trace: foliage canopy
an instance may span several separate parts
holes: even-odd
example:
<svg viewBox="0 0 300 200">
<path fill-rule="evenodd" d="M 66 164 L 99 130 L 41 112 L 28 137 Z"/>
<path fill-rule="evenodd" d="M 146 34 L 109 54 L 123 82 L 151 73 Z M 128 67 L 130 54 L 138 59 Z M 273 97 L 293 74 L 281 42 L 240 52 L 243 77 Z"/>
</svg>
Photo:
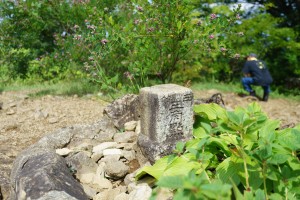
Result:
<svg viewBox="0 0 300 200">
<path fill-rule="evenodd" d="M 251 52 L 257 53 L 261 59 L 265 60 L 275 78 L 275 84 L 284 85 L 289 77 L 299 77 L 300 72 L 299 59 L 299 29 L 296 22 L 297 14 L 288 14 L 291 9 L 298 10 L 298 4 L 291 0 L 289 5 L 282 6 L 282 13 L 286 16 L 283 20 L 278 14 L 281 8 L 277 1 L 259 1 L 263 6 L 253 12 L 248 12 L 236 9 L 233 13 L 229 8 L 231 1 L 227 3 L 214 4 L 210 1 L 195 0 L 191 1 L 173 0 L 134 1 L 112 0 L 97 1 L 93 0 L 67 1 L 61 0 L 49 1 L 43 0 L 39 1 L 28 0 L 24 1 L 0 1 L 0 41 L 0 74 L 1 82 L 8 83 L 17 79 L 25 80 L 29 82 L 54 81 L 76 78 L 88 78 L 98 83 L 105 92 L 112 93 L 122 88 L 138 91 L 139 87 L 156 83 L 175 82 L 185 82 L 189 80 L 202 80 L 231 81 L 239 78 L 244 56 Z"/>
</svg>

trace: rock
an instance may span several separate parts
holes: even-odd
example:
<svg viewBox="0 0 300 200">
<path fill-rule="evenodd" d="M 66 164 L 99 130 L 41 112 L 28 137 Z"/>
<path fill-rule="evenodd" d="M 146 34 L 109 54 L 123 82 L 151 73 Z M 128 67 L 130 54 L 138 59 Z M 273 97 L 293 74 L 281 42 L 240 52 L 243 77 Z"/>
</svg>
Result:
<svg viewBox="0 0 300 200">
<path fill-rule="evenodd" d="M 62 191 L 51 191 L 47 193 L 38 199 L 39 200 L 50 200 L 54 199 L 67 200 L 79 200 L 82 198 L 80 197 L 74 197 L 67 194 L 66 192 Z M 29 199 L 31 198 L 26 198 Z M 20 199 L 22 199 L 21 197 Z"/>
<path fill-rule="evenodd" d="M 72 151 L 73 153 L 73 151 L 67 148 L 64 148 L 60 149 L 56 149 L 56 153 L 61 156 L 66 156 L 69 155 Z"/>
<path fill-rule="evenodd" d="M 16 182 L 12 182 L 16 185 L 12 185 L 12 189 L 10 198 L 13 199 L 58 199 L 69 199 L 84 200 L 88 198 L 84 192 L 82 186 L 74 179 L 69 171 L 63 158 L 55 153 L 50 151 L 42 150 L 37 150 L 32 153 L 25 151 L 22 156 L 22 158 L 27 160 L 20 166 L 18 162 L 15 163 L 12 178 Z"/>
<path fill-rule="evenodd" d="M 105 165 L 106 165 L 103 161 L 101 164 L 100 162 L 96 170 L 96 178 L 104 178 L 105 170 Z"/>
<path fill-rule="evenodd" d="M 82 143 L 75 147 L 74 149 L 78 151 L 87 151 L 92 152 L 93 146 L 91 143 L 86 142 L 82 142 Z"/>
<path fill-rule="evenodd" d="M 126 131 L 135 131 L 135 129 L 137 125 L 137 121 L 129 121 L 131 122 L 126 122 L 124 125 L 125 132 Z"/>
<path fill-rule="evenodd" d="M 135 174 L 133 173 L 129 173 L 131 174 L 127 174 L 124 179 L 124 183 L 127 187 L 130 183 L 134 183 L 135 181 Z"/>
<path fill-rule="evenodd" d="M 58 123 L 59 121 L 60 120 L 56 117 L 52 117 L 48 119 L 48 122 L 51 124 Z"/>
<path fill-rule="evenodd" d="M 132 159 L 134 160 L 129 161 L 128 165 L 130 169 L 129 172 L 131 173 L 135 171 L 141 167 L 141 165 L 140 165 L 138 160 L 136 159 Z"/>
<path fill-rule="evenodd" d="M 103 159 L 102 157 L 101 162 L 106 162 L 104 163 L 109 162 L 114 162 L 119 161 L 119 160 L 121 156 L 122 155 L 116 154 L 112 154 L 114 155 L 106 155 Z"/>
<path fill-rule="evenodd" d="M 8 115 L 12 115 L 16 113 L 15 110 L 11 109 L 7 109 L 9 110 L 5 113 Z"/>
<path fill-rule="evenodd" d="M 104 178 L 104 169 L 101 169 L 97 168 L 97 169 L 85 166 L 82 167 L 82 168 L 77 171 L 76 176 L 81 183 L 83 183 L 87 184 L 93 188 L 98 191 L 100 191 L 104 189 L 108 189 L 112 188 L 112 184 L 108 179 Z M 103 168 L 103 166 L 99 167 L 102 168 Z"/>
<path fill-rule="evenodd" d="M 97 191 L 88 185 L 86 184 L 82 184 L 84 191 L 89 198 L 89 199 L 93 199 L 93 198 L 97 193 Z"/>
<path fill-rule="evenodd" d="M 103 155 L 103 152 L 98 152 L 100 153 L 93 153 L 91 157 L 92 160 L 96 163 L 100 160 Z"/>
<path fill-rule="evenodd" d="M 40 110 L 38 110 L 34 113 L 34 117 L 36 120 L 41 119 L 47 118 L 49 116 L 48 112 Z"/>
<path fill-rule="evenodd" d="M 8 106 L 11 107 L 9 108 L 17 107 L 17 103 L 15 102 L 11 102 L 11 104 L 10 102 Z"/>
<path fill-rule="evenodd" d="M 116 148 L 120 149 L 129 150 L 134 149 L 136 145 L 136 143 L 120 143 L 116 145 Z"/>
<path fill-rule="evenodd" d="M 135 150 L 136 153 L 136 157 L 140 166 L 149 165 L 147 164 L 151 165 L 149 161 L 144 155 L 139 147 L 138 146 Z"/>
<path fill-rule="evenodd" d="M 92 152 L 95 153 L 101 153 L 99 152 L 103 153 L 103 150 L 116 147 L 117 143 L 115 142 L 105 142 L 103 143 L 102 143 L 96 146 L 94 146 Z"/>
<path fill-rule="evenodd" d="M 132 94 L 128 94 L 121 98 L 114 101 L 104 109 L 104 113 L 103 114 L 107 116 L 111 119 L 113 123 L 119 130 L 124 129 L 124 125 L 126 122 L 133 121 L 137 121 L 139 118 L 140 112 L 139 97 L 136 95 Z"/>
<path fill-rule="evenodd" d="M 121 161 L 117 161 L 115 162 L 107 162 L 105 167 L 105 171 L 106 175 L 108 175 L 110 179 L 117 180 L 123 178 L 129 171 L 129 167 L 122 162 Z"/>
<path fill-rule="evenodd" d="M 72 169 L 77 171 L 78 170 L 83 166 L 87 166 L 92 168 L 96 170 L 97 166 L 97 164 L 84 152 L 79 152 L 70 155 L 66 157 L 66 161 L 69 167 L 73 168 Z"/>
<path fill-rule="evenodd" d="M 141 132 L 141 125 L 140 121 L 141 120 L 137 121 L 137 125 L 135 131 L 136 135 L 138 136 Z"/>
<path fill-rule="evenodd" d="M 96 177 L 93 179 L 93 183 L 92 187 L 99 191 L 103 191 L 103 189 L 111 189 L 113 187 L 111 182 L 107 179 L 105 178 Z"/>
<path fill-rule="evenodd" d="M 157 192 L 157 194 L 156 199 L 163 200 L 168 200 L 173 199 L 173 193 L 170 189 L 164 188 L 159 188 Z"/>
<path fill-rule="evenodd" d="M 136 187 L 137 186 L 136 182 L 132 182 L 127 185 L 127 189 L 128 193 L 132 192 Z"/>
<path fill-rule="evenodd" d="M 127 194 L 124 192 L 122 193 L 121 193 L 116 196 L 115 196 L 114 200 L 128 200 L 129 196 L 129 194 Z"/>
<path fill-rule="evenodd" d="M 71 131 L 73 135 L 72 142 L 68 145 L 72 146 L 79 141 L 83 142 L 84 141 L 92 141 L 95 143 L 105 142 L 112 141 L 112 139 L 117 130 L 113 124 L 109 119 L 105 118 L 104 118 L 98 122 L 91 125 L 79 125 L 73 126 Z"/>
<path fill-rule="evenodd" d="M 191 89 L 173 84 L 165 84 L 163 85 L 158 85 L 141 89 L 139 97 L 141 106 L 141 134 L 139 134 L 138 143 L 144 155 L 153 163 L 158 159 L 165 155 L 172 153 L 177 142 L 181 141 L 185 141 L 192 138 L 193 124 L 193 94 Z"/>
<path fill-rule="evenodd" d="M 112 189 L 110 189 L 99 193 L 92 199 L 95 200 L 115 200 L 117 196 L 121 193 L 125 193 L 122 188 L 118 188 L 120 187 Z"/>
<path fill-rule="evenodd" d="M 18 129 L 20 125 L 17 124 L 17 123 L 14 123 L 7 125 L 5 128 L 6 131 L 10 131 L 13 130 Z"/>
<path fill-rule="evenodd" d="M 74 128 L 72 127 L 67 127 L 69 128 L 65 128 L 59 129 L 56 131 L 45 136 L 36 143 L 32 145 L 35 146 L 33 147 L 48 149 L 59 149 L 64 147 L 68 144 L 69 144 L 71 140 L 74 136 Z"/>
<path fill-rule="evenodd" d="M 134 150 L 128 151 L 124 150 L 123 149 L 122 154 L 124 157 L 125 158 L 129 161 L 131 161 L 135 159 L 136 158 L 135 155 L 135 151 Z"/>
<path fill-rule="evenodd" d="M 140 184 L 142 185 L 137 185 L 132 192 L 129 193 L 128 200 L 147 200 L 151 197 L 152 191 L 152 189 L 146 184 Z"/>
<path fill-rule="evenodd" d="M 104 156 L 113 155 L 120 155 L 121 156 L 122 155 L 122 151 L 119 149 L 105 149 L 104 151 L 103 149 L 103 154 Z"/>
<path fill-rule="evenodd" d="M 0 110 L 4 109 L 3 108 L 3 102 L 0 102 Z"/>
<path fill-rule="evenodd" d="M 217 93 L 213 94 L 210 98 L 202 99 L 204 98 L 200 99 L 196 99 L 194 100 L 194 104 L 197 105 L 205 103 L 205 104 L 208 103 L 215 103 L 225 108 L 225 105 L 222 94 L 219 92 L 215 91 Z M 215 92 L 213 91 L 215 90 L 211 90 L 211 92 Z M 208 92 L 209 94 L 209 91 Z"/>
<path fill-rule="evenodd" d="M 77 170 L 76 175 L 75 173 L 77 179 L 80 180 L 81 183 L 92 184 L 93 184 L 94 178 L 96 174 L 95 175 L 96 171 L 96 168 L 87 166 L 82 166 Z"/>
<path fill-rule="evenodd" d="M 114 135 L 114 141 L 120 143 L 124 143 L 133 142 L 135 141 L 137 137 L 135 133 L 136 132 L 131 131 L 127 131 L 127 132 L 118 133 Z"/>
</svg>

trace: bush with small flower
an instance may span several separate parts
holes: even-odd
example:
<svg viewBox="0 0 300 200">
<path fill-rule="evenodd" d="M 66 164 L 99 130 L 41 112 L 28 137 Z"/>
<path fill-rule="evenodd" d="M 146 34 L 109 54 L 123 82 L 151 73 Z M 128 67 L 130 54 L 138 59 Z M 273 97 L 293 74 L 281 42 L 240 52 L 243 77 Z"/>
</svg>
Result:
<svg viewBox="0 0 300 200">
<path fill-rule="evenodd" d="M 58 80 L 73 77 L 86 77 L 99 84 L 104 92 L 115 93 L 122 89 L 138 92 L 139 88 L 157 83 L 165 83 L 176 80 L 181 81 L 199 76 L 199 69 L 204 70 L 203 65 L 210 62 L 203 57 L 209 55 L 220 54 L 233 57 L 233 53 L 226 40 L 231 28 L 234 24 L 239 12 L 238 8 L 228 16 L 216 13 L 209 14 L 200 9 L 201 5 L 196 5 L 190 2 L 177 0 L 155 1 L 144 1 L 140 0 L 130 1 L 81 1 L 63 2 L 59 5 L 43 0 L 32 4 L 27 1 L 22 1 L 17 4 L 10 1 L 1 3 L 3 14 L 9 16 L 12 11 L 16 14 L 4 19 L 1 25 L 7 24 L 4 35 L 10 36 L 0 38 L 14 52 L 18 49 L 23 49 L 29 54 L 17 54 L 18 58 L 23 55 L 22 59 L 14 59 L 17 73 L 22 73 L 24 77 L 40 80 Z M 4 59 L 11 60 L 14 55 L 3 55 Z M 10 39 L 15 32 L 19 33 L 15 41 Z M 28 22 L 32 25 L 28 29 Z"/>
<path fill-rule="evenodd" d="M 88 18 L 83 21 L 73 25 L 72 32 L 67 38 L 63 38 L 64 42 L 60 42 L 61 46 L 69 50 L 74 62 L 81 62 L 89 73 L 90 78 L 101 85 L 101 89 L 109 93 L 116 92 L 123 88 L 134 92 L 138 92 L 139 88 L 145 86 L 155 83 L 166 83 L 172 81 L 175 73 L 184 68 L 193 68 L 193 64 L 199 62 L 202 56 L 201 52 L 217 53 L 221 53 L 230 57 L 235 56 L 226 42 L 226 35 L 230 34 L 230 27 L 234 25 L 239 9 L 237 9 L 228 16 L 220 16 L 216 13 L 204 15 L 197 10 L 195 5 L 186 1 L 172 0 L 164 1 L 139 1 L 118 3 L 116 7 L 97 7 L 97 5 L 88 3 L 80 5 L 88 12 Z"/>
</svg>

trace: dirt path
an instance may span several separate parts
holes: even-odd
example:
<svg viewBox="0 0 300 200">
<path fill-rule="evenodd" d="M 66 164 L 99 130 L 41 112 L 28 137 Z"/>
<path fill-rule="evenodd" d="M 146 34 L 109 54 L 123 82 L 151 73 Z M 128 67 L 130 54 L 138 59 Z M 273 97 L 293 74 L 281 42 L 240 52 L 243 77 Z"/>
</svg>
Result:
<svg viewBox="0 0 300 200">
<path fill-rule="evenodd" d="M 19 152 L 35 142 L 45 135 L 59 128 L 70 126 L 76 124 L 90 124 L 97 121 L 101 118 L 103 109 L 107 103 L 92 96 L 86 96 L 82 98 L 73 97 L 46 96 L 33 99 L 28 97 L 29 92 L 24 91 L 20 92 L 4 92 L 0 94 L 0 103 L 3 103 L 2 109 L 0 109 L 0 184 L 3 194 L 7 195 L 9 176 L 10 171 L 13 161 Z M 292 124 L 300 124 L 300 102 L 293 102 L 281 99 L 271 99 L 267 102 L 259 102 L 263 110 L 271 119 L 278 119 L 282 121 L 282 125 Z M 233 109 L 237 106 L 245 106 L 252 101 L 242 98 L 233 93 L 223 93 L 223 98 L 227 109 Z M 208 90 L 208 91 L 195 92 L 195 98 L 207 98 L 218 92 L 217 90 Z"/>
<path fill-rule="evenodd" d="M 3 196 L 6 197 L 8 193 L 9 176 L 13 161 L 16 157 L 18 153 L 38 140 L 45 135 L 57 129 L 77 124 L 91 124 L 99 120 L 102 116 L 103 109 L 107 103 L 91 96 L 86 96 L 82 98 L 74 97 L 46 96 L 34 99 L 28 97 L 29 92 L 23 91 L 21 92 L 6 92 L 0 93 L 0 100 L 3 104 L 0 110 L 0 184 Z"/>
</svg>

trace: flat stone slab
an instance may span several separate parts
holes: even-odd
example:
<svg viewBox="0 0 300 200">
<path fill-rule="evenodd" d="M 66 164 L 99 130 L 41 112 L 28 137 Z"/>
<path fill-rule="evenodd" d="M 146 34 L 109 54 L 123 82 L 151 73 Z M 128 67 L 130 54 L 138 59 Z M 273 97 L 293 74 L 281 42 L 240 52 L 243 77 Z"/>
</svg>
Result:
<svg viewBox="0 0 300 200">
<path fill-rule="evenodd" d="M 138 143 L 144 155 L 152 162 L 153 162 L 163 156 L 171 153 L 177 142 L 186 140 L 192 137 L 193 123 L 193 94 L 191 89 L 173 84 L 165 84 L 163 85 L 158 85 L 150 87 L 142 88 L 139 95 L 141 111 L 141 133 L 138 139 Z"/>
</svg>

